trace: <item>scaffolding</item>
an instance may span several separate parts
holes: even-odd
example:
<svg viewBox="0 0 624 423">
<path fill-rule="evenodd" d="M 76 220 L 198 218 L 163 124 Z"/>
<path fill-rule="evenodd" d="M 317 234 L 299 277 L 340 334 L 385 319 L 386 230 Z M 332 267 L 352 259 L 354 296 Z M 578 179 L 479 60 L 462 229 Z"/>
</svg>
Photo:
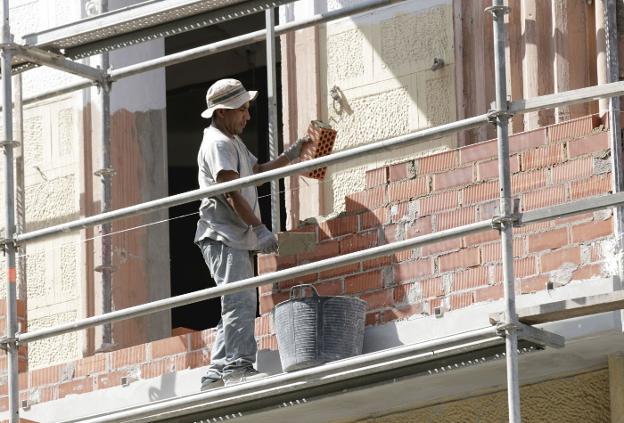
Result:
<svg viewBox="0 0 624 423">
<path fill-rule="evenodd" d="M 19 422 L 18 345 L 66 333 L 144 315 L 344 265 L 476 232 L 497 229 L 501 235 L 505 309 L 500 322 L 495 326 L 470 333 L 366 355 L 324 366 L 202 394 L 198 397 L 176 399 L 172 405 L 184 406 L 184 412 L 207 409 L 206 400 L 271 387 L 278 393 L 294 382 L 340 370 L 343 378 L 350 371 L 358 373 L 374 364 L 392 368 L 391 361 L 401 358 L 413 365 L 426 361 L 429 352 L 445 350 L 437 357 L 451 357 L 462 352 L 485 348 L 505 342 L 509 422 L 520 422 L 518 363 L 518 343 L 559 348 L 565 346 L 563 337 L 520 322 L 516 311 L 514 287 L 512 228 L 558 217 L 623 205 L 619 111 L 618 95 L 624 95 L 624 82 L 618 82 L 615 32 L 615 0 L 606 0 L 608 63 L 610 79 L 607 84 L 511 102 L 507 100 L 505 54 L 507 31 L 504 15 L 510 11 L 503 0 L 495 0 L 486 12 L 493 14 L 496 101 L 492 112 L 338 152 L 327 156 L 228 182 L 115 210 L 104 210 L 100 214 L 24 233 L 17 233 L 15 221 L 13 131 L 11 74 L 41 65 L 63 70 L 87 79 L 23 100 L 27 104 L 96 85 L 102 88 L 103 142 L 110 136 L 109 87 L 119 79 L 261 41 L 266 42 L 269 89 L 271 159 L 278 151 L 275 79 L 275 37 L 289 32 L 396 3 L 401 0 L 367 0 L 350 7 L 275 26 L 273 9 L 291 0 L 256 1 L 228 0 L 154 0 L 103 14 L 69 25 L 25 37 L 25 46 L 13 42 L 9 24 L 9 0 L 3 0 L 0 57 L 2 76 L 0 103 L 4 112 L 1 139 L 5 170 L 5 237 L 2 242 L 7 258 L 6 334 L 0 341 L 8 353 L 9 422 Z M 110 223 L 118 219 L 162 209 L 265 182 L 272 182 L 272 217 L 274 231 L 279 228 L 277 179 L 309 170 L 451 134 L 492 123 L 497 126 L 498 168 L 501 184 L 499 217 L 286 269 L 215 288 L 211 288 L 106 313 L 49 328 L 18 333 L 16 299 L 16 249 L 24 244 L 58 234 Z M 580 200 L 557 206 L 520 213 L 511 193 L 508 124 L 511 115 L 609 97 L 614 194 Z M 156 38 L 175 34 L 261 11 L 266 13 L 266 29 L 114 70 L 93 68 L 73 60 Z M 126 418 L 139 418 L 159 413 L 169 418 L 181 415 L 166 403 L 156 403 L 133 410 L 92 417 L 89 421 L 119 421 Z M 615 229 L 622 231 L 621 214 L 618 208 Z M 104 185 L 111 181 L 103 177 Z"/>
</svg>

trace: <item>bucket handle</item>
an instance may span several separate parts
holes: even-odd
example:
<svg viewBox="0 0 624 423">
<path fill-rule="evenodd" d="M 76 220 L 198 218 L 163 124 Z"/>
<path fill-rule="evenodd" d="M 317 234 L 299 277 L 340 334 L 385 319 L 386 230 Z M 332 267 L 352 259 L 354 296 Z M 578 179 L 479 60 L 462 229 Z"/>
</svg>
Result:
<svg viewBox="0 0 624 423">
<path fill-rule="evenodd" d="M 305 298 L 305 292 L 306 288 L 310 288 L 312 290 L 312 294 L 314 298 L 315 298 L 319 297 L 318 292 L 315 286 L 311 284 L 302 284 L 291 287 L 290 292 L 290 298 L 291 300 L 299 298 Z M 298 297 L 297 295 L 297 290 L 299 293 Z"/>
</svg>

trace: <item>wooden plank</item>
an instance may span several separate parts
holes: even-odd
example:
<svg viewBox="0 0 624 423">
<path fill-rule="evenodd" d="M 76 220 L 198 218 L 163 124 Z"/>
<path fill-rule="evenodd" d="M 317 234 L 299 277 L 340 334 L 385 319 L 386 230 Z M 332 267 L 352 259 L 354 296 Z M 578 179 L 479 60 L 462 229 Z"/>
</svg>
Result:
<svg viewBox="0 0 624 423">
<path fill-rule="evenodd" d="M 542 304 L 525 308 L 521 308 L 517 310 L 518 317 L 520 322 L 526 324 L 538 324 L 601 313 L 616 310 L 624 309 L 624 291 L 615 291 L 615 292 L 571 299 Z M 498 312 L 490 315 L 490 323 L 497 324 L 504 321 L 504 313 Z"/>
<path fill-rule="evenodd" d="M 551 0 L 539 0 L 536 5 L 537 42 L 540 47 L 538 50 L 538 62 L 539 66 L 538 71 L 538 94 L 542 95 L 554 93 L 553 59 L 554 53 L 554 46 L 552 40 L 552 4 Z M 539 119 L 539 126 L 547 126 L 555 123 L 555 112 L 552 108 L 538 111 Z"/>
<path fill-rule="evenodd" d="M 463 23 L 462 0 L 453 0 L 453 16 L 454 38 L 455 77 L 456 107 L 457 120 L 466 118 L 466 97 L 464 94 L 464 82 L 463 37 Z M 466 131 L 462 131 L 457 134 L 458 147 L 469 145 Z"/>
<path fill-rule="evenodd" d="M 521 27 L 521 18 L 520 14 L 521 8 L 521 0 L 508 0 L 507 5 L 511 8 L 511 12 L 505 16 L 508 22 L 509 39 L 509 43 L 506 56 L 508 73 L 508 79 L 507 83 L 510 95 L 512 100 L 523 99 L 522 57 L 523 53 L 523 45 Z M 511 133 L 518 133 L 524 130 L 523 115 L 516 115 L 512 118 L 511 125 Z"/>
</svg>

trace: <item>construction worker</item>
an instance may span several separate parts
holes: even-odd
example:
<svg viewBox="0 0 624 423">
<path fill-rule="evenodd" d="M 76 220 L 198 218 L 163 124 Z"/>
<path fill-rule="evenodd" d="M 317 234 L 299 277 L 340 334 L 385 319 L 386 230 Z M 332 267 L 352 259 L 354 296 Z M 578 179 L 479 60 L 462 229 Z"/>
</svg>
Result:
<svg viewBox="0 0 624 423">
<path fill-rule="evenodd" d="M 253 277 L 253 256 L 254 252 L 271 253 L 276 252 L 278 246 L 276 237 L 261 221 L 256 186 L 250 186 L 225 194 L 201 199 L 195 242 L 200 248 L 206 263 L 217 286 Z M 300 138 L 275 160 L 260 164 L 239 138 L 250 118 L 249 106 L 257 95 L 257 91 L 247 91 L 239 80 L 233 79 L 222 79 L 211 85 L 206 94 L 207 109 L 200 116 L 212 120 L 210 125 L 205 129 L 198 155 L 198 178 L 200 189 L 284 166 L 299 158 L 303 144 L 310 139 Z M 221 300 L 222 311 L 211 353 L 211 363 L 201 382 L 201 390 L 245 381 L 265 376 L 254 369 L 257 347 L 254 335 L 254 323 L 256 315 L 257 297 L 256 288 L 224 296 Z"/>
</svg>

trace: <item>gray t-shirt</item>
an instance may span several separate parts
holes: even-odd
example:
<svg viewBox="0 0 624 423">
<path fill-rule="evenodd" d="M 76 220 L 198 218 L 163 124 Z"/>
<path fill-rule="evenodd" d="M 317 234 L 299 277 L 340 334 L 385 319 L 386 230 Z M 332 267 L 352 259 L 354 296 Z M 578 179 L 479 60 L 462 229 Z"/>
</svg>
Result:
<svg viewBox="0 0 624 423">
<path fill-rule="evenodd" d="M 240 177 L 253 175 L 253 166 L 257 163 L 257 159 L 247 148 L 238 136 L 230 137 L 223 133 L 213 125 L 205 129 L 203 138 L 198 155 L 198 180 L 200 189 L 216 184 L 218 173 L 223 170 L 229 170 L 237 172 Z M 257 239 L 251 227 L 242 220 L 227 201 L 224 194 L 202 199 L 199 211 L 199 219 L 195 236 L 196 243 L 205 238 L 221 241 L 229 247 L 254 251 L 257 247 Z M 242 196 L 246 199 L 256 216 L 260 219 L 257 190 L 254 185 L 240 189 Z"/>
</svg>

